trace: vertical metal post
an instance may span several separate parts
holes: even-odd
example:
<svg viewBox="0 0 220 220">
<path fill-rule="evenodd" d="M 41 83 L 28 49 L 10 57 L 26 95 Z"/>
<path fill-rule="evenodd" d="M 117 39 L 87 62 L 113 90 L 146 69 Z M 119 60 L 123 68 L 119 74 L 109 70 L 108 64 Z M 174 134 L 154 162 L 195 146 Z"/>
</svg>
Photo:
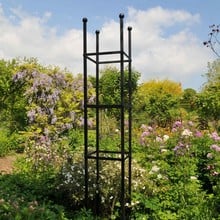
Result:
<svg viewBox="0 0 220 220">
<path fill-rule="evenodd" d="M 97 216 L 99 214 L 100 198 L 99 180 L 99 139 L 100 135 L 99 116 L 99 107 L 98 109 L 99 103 L 99 32 L 97 29 L 96 34 L 96 212 Z"/>
<path fill-rule="evenodd" d="M 128 27 L 128 53 L 129 59 L 128 68 L 128 72 L 129 76 L 128 83 L 129 88 L 128 89 L 128 109 L 128 122 L 129 142 L 129 175 L 129 181 L 128 185 L 129 189 L 128 188 L 129 194 L 129 200 L 131 200 L 131 186 L 132 166 L 132 153 L 131 149 L 132 139 L 132 74 L 132 68 L 131 64 L 132 60 L 131 59 L 132 55 L 131 48 L 131 32 L 132 28 L 130 27 Z"/>
<path fill-rule="evenodd" d="M 83 18 L 83 63 L 84 81 L 84 146 L 84 160 L 85 178 L 85 203 L 87 208 L 88 206 L 88 159 L 87 154 L 88 156 L 88 120 L 87 116 L 88 114 L 87 103 L 88 99 L 87 84 L 87 60 L 86 56 L 87 50 L 87 18 Z"/>
<path fill-rule="evenodd" d="M 125 82 L 124 75 L 124 44 L 123 21 L 124 15 L 122 14 L 119 15 L 120 21 L 120 68 L 121 82 L 120 86 L 121 92 L 121 113 L 120 111 L 121 117 L 121 160 L 121 219 L 125 219 L 125 148 L 124 133 L 125 135 L 124 126 L 124 112 L 125 108 L 124 104 L 124 80 Z"/>
</svg>

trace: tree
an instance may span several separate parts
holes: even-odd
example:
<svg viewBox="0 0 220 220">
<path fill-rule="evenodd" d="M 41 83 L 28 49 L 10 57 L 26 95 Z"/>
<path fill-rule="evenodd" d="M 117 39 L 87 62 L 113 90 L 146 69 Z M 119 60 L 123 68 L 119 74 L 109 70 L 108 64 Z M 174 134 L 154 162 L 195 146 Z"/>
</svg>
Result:
<svg viewBox="0 0 220 220">
<path fill-rule="evenodd" d="M 196 110 L 196 108 L 195 104 L 197 96 L 197 92 L 193 89 L 192 88 L 188 88 L 183 91 L 183 94 L 181 98 L 181 102 L 180 102 L 182 107 L 188 111 L 186 112 L 191 112 Z"/>
<path fill-rule="evenodd" d="M 196 106 L 200 124 L 199 124 L 201 129 L 207 129 L 209 126 L 209 122 L 213 122 L 214 128 L 217 129 L 218 129 L 218 122 L 220 119 L 220 114 L 219 116 L 220 108 L 220 91 L 213 92 L 215 91 L 211 90 L 207 90 L 198 94 L 198 96 L 196 102 Z"/>
<path fill-rule="evenodd" d="M 1 126 L 3 126 L 8 129 L 10 133 L 13 133 L 14 131 L 23 130 L 26 125 L 25 106 L 26 105 L 25 100 L 22 93 L 23 93 L 23 89 L 19 84 L 19 86 L 14 83 L 12 77 L 13 79 L 13 73 L 15 72 L 18 65 L 18 60 L 13 59 L 15 60 L 10 61 L 0 60 L 0 114 Z"/>
<path fill-rule="evenodd" d="M 134 110 L 137 119 L 141 116 L 140 123 L 152 123 L 156 125 L 164 127 L 171 126 L 173 120 L 179 119 L 181 116 L 179 105 L 180 98 L 182 94 L 182 89 L 180 84 L 169 80 L 151 80 L 139 86 L 135 99 Z"/>
<path fill-rule="evenodd" d="M 107 67 L 101 71 L 100 82 L 100 102 L 103 104 L 120 104 L 121 100 L 121 79 L 120 72 L 117 68 L 113 67 Z M 127 68 L 124 73 L 124 93 L 125 103 L 129 102 L 128 101 L 128 92 L 129 86 L 130 84 L 131 86 L 132 95 L 137 90 L 138 82 L 138 81 L 140 77 L 140 73 L 136 72 L 137 71 L 132 71 L 131 76 L 131 83 L 129 84 L 129 80 L 128 71 Z M 118 112 L 116 111 L 109 111 L 109 113 L 114 115 L 117 119 L 118 115 Z"/>
<path fill-rule="evenodd" d="M 214 24 L 209 26 L 210 30 L 210 33 L 207 35 L 209 36 L 208 40 L 203 42 L 204 46 L 205 46 L 209 48 L 214 52 L 217 57 L 220 57 L 220 42 L 219 35 L 220 29 L 220 25 L 216 25 Z"/>
<path fill-rule="evenodd" d="M 198 95 L 196 103 L 196 106 L 200 121 L 201 127 L 207 128 L 209 122 L 213 122 L 215 128 L 218 129 L 218 122 L 220 119 L 219 113 L 220 111 L 220 64 L 220 60 L 217 60 L 212 63 L 208 63 L 208 71 L 205 76 L 206 76 L 207 80 L 203 87 L 201 92 Z"/>
<path fill-rule="evenodd" d="M 213 90 L 213 92 L 214 92 L 220 89 L 220 60 L 218 59 L 211 63 L 208 63 L 208 70 L 206 74 L 205 75 L 207 81 L 206 82 L 203 87 L 203 90 Z"/>
</svg>

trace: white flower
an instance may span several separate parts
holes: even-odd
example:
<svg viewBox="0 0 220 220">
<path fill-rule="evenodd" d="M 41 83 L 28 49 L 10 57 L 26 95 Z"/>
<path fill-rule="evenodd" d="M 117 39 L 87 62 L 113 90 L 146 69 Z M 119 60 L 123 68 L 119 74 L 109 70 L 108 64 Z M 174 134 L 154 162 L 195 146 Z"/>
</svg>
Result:
<svg viewBox="0 0 220 220">
<path fill-rule="evenodd" d="M 164 153 L 168 151 L 167 149 L 161 149 L 161 153 Z"/>
<path fill-rule="evenodd" d="M 119 129 L 115 129 L 115 133 L 119 133 Z"/>
<path fill-rule="evenodd" d="M 161 169 L 156 165 L 154 165 L 149 173 L 150 174 L 152 174 L 159 171 Z"/>
<path fill-rule="evenodd" d="M 197 177 L 195 176 L 191 176 L 190 179 L 193 180 L 197 180 Z"/>
<path fill-rule="evenodd" d="M 163 141 L 166 142 L 169 138 L 169 136 L 168 135 L 164 135 L 163 137 Z"/>
<path fill-rule="evenodd" d="M 161 173 L 160 175 L 159 173 L 157 176 L 158 179 L 161 179 L 162 177 Z"/>
<path fill-rule="evenodd" d="M 184 129 L 182 133 L 182 136 L 192 136 L 192 132 L 188 129 Z"/>
</svg>

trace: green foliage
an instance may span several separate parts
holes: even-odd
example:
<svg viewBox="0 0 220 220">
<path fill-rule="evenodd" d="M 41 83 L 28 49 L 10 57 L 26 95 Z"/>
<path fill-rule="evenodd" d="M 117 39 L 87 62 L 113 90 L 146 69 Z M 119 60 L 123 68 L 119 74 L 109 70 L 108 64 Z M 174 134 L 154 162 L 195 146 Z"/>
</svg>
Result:
<svg viewBox="0 0 220 220">
<path fill-rule="evenodd" d="M 146 122 L 157 125 L 163 127 L 170 126 L 176 120 L 180 118 L 182 113 L 179 104 L 182 93 L 181 85 L 177 83 L 167 80 L 161 81 L 157 81 L 153 80 L 142 84 L 138 89 L 136 97 L 135 95 L 134 110 L 135 118 L 142 119 L 139 123 Z"/>
<path fill-rule="evenodd" d="M 113 216 L 117 214 L 118 206 L 120 199 L 120 163 L 111 161 L 104 161 L 100 162 L 100 178 L 98 186 L 96 180 L 96 164 L 94 160 L 89 163 L 89 202 L 90 208 L 94 210 L 94 205 L 96 198 L 96 192 L 98 188 L 99 190 L 101 217 L 108 217 Z M 63 198 L 63 203 L 67 204 L 73 209 L 84 205 L 84 188 L 82 187 L 84 184 L 84 174 L 83 152 L 78 150 L 78 154 L 76 151 L 74 155 L 71 162 L 70 159 L 62 169 L 57 183 L 58 193 L 57 195 Z M 133 184 L 136 190 L 140 190 L 146 187 L 145 177 L 145 170 L 140 168 L 140 167 L 134 160 L 133 165 Z M 111 142 L 107 143 L 110 145 Z"/>
<path fill-rule="evenodd" d="M 73 219 L 76 220 L 97 220 L 100 218 L 94 217 L 94 216 L 91 210 L 88 210 L 84 208 L 80 209 L 80 210 L 75 212 L 73 216 Z"/>
<path fill-rule="evenodd" d="M 26 175 L 20 174 L 14 174 L 12 175 L 0 175 L 0 218 L 3 220 L 21 220 L 28 219 L 32 220 L 37 219 L 45 219 L 52 220 L 56 219 L 61 220 L 67 220 L 64 213 L 63 207 L 59 206 L 48 200 L 49 192 L 46 193 L 46 189 L 48 185 L 44 185 L 39 181 L 37 182 L 30 179 Z"/>
<path fill-rule="evenodd" d="M 0 61 L 0 157 L 12 151 L 22 152 L 25 147 L 24 156 L 17 163 L 16 169 L 12 175 L 0 175 L 0 219 L 99 219 L 93 215 L 94 205 L 96 198 L 100 199 L 100 219 L 118 219 L 120 211 L 120 162 L 100 161 L 100 178 L 97 185 L 95 161 L 89 161 L 89 210 L 85 210 L 84 191 L 83 124 L 83 87 L 81 75 L 75 76 L 56 67 L 47 67 L 40 65 L 36 59 L 23 59 L 25 60 Z M 133 127 L 132 196 L 131 204 L 125 204 L 131 211 L 131 219 L 150 219 L 154 220 L 181 219 L 220 219 L 220 137 L 218 133 L 219 114 L 220 110 L 219 77 L 219 60 L 210 65 L 207 77 L 208 81 L 202 91 L 197 94 L 193 89 L 187 89 L 183 91 L 180 84 L 167 80 L 159 81 L 153 80 L 138 86 L 139 73 L 133 72 L 132 79 L 133 107 L 134 111 L 133 120 L 135 125 L 146 123 L 151 126 Z M 120 146 L 119 115 L 117 111 L 103 111 L 100 115 L 101 126 L 100 137 L 100 147 L 105 150 L 117 150 Z M 120 73 L 116 68 L 106 67 L 100 76 L 100 104 L 120 104 Z M 94 111 L 90 111 L 89 119 L 92 124 L 89 131 L 89 150 L 94 150 L 96 138 L 94 130 L 95 124 Z M 88 94 L 90 103 L 94 102 L 94 89 L 96 85 L 93 77 L 89 77 L 89 89 Z M 193 119 L 198 114 L 202 127 L 184 119 Z M 128 73 L 126 69 L 124 89 L 128 91 Z M 125 103 L 128 98 L 125 94 Z"/>
<path fill-rule="evenodd" d="M 220 151 L 219 142 L 220 138 L 216 132 L 211 132 L 205 131 L 202 133 L 196 129 L 192 122 L 188 123 L 183 123 L 177 120 L 174 124 L 171 132 L 164 130 L 160 130 L 147 126 L 142 125 L 141 143 L 142 147 L 140 151 L 142 152 L 140 161 L 146 168 L 150 174 L 149 178 L 153 184 L 151 185 L 152 189 L 149 194 L 138 193 L 134 192 L 134 198 L 137 204 L 134 208 L 134 215 L 137 217 L 145 215 L 149 219 L 218 219 L 220 214 L 217 210 L 218 193 L 215 189 L 219 187 L 219 161 Z"/>
<path fill-rule="evenodd" d="M 26 104 L 23 95 L 22 96 L 23 89 L 21 86 L 17 86 L 14 84 L 12 79 L 14 71 L 15 71 L 18 65 L 18 61 L 16 60 L 8 61 L 0 60 L 0 115 L 1 127 L 7 127 L 12 134 L 15 131 L 22 130 L 26 126 L 25 107 Z"/>
<path fill-rule="evenodd" d="M 218 59 L 212 63 L 208 63 L 208 71 L 205 75 L 205 76 L 207 80 L 205 84 L 203 86 L 202 90 L 198 95 L 198 97 L 196 103 L 197 112 L 200 120 L 201 127 L 207 127 L 210 125 L 210 121 L 214 126 L 217 130 L 219 126 L 219 122 L 220 96 L 219 90 L 220 88 L 220 60 Z"/>
<path fill-rule="evenodd" d="M 10 147 L 8 143 L 8 132 L 5 130 L 1 129 L 0 132 L 0 157 L 5 156 L 8 152 L 9 154 Z"/>
<path fill-rule="evenodd" d="M 201 127 L 207 128 L 209 126 L 209 122 L 213 122 L 215 129 L 218 129 L 218 123 L 220 118 L 219 114 L 220 108 L 220 92 L 218 91 L 212 91 L 206 90 L 206 91 L 199 93 L 196 102 L 197 112 L 199 119 Z"/>
<path fill-rule="evenodd" d="M 29 62 L 25 62 L 24 64 L 20 65 L 16 73 L 13 77 L 13 82 L 18 85 L 23 85 L 24 91 L 24 96 L 28 104 L 25 106 L 28 122 L 27 128 L 22 133 L 25 138 L 25 148 L 27 157 L 33 162 L 33 168 L 41 170 L 48 169 L 48 165 L 55 168 L 59 167 L 63 160 L 65 160 L 68 155 L 68 144 L 65 138 L 66 133 L 71 129 L 79 126 L 81 122 L 82 112 L 83 87 L 82 82 L 82 76 L 80 75 L 73 77 L 73 75 L 67 72 L 63 72 L 58 68 L 42 67 L 34 60 Z M 91 90 L 88 91 L 92 94 Z"/>
<path fill-rule="evenodd" d="M 120 103 L 120 96 L 121 80 L 120 71 L 116 68 L 112 67 L 108 67 L 103 70 L 102 69 L 100 80 L 100 93 L 102 97 L 103 103 L 108 104 L 115 104 Z M 129 81 L 128 70 L 125 70 L 124 75 L 124 86 L 123 84 L 125 94 L 129 93 L 128 92 L 129 86 L 131 86 L 132 93 L 136 91 L 137 87 L 137 85 L 140 75 L 138 72 L 134 71 L 132 72 L 131 76 L 131 84 L 129 84 Z"/>
<path fill-rule="evenodd" d="M 210 90 L 215 91 L 219 90 L 220 84 L 220 59 L 218 59 L 211 63 L 208 63 L 208 71 L 205 75 L 207 81 L 206 82 L 203 86 L 203 90 Z"/>
<path fill-rule="evenodd" d="M 197 93 L 194 89 L 188 88 L 183 91 L 183 94 L 181 98 L 181 102 L 180 102 L 182 107 L 184 108 L 189 112 L 195 111 L 196 109 L 195 103 L 196 101 L 197 95 L 196 97 Z"/>
<path fill-rule="evenodd" d="M 108 67 L 101 71 L 100 82 L 99 86 L 100 88 L 99 94 L 100 92 L 100 102 L 103 104 L 120 104 L 121 102 L 121 79 L 120 72 L 117 68 L 113 67 Z M 124 70 L 124 83 L 123 87 L 124 91 L 124 100 L 126 104 L 128 101 L 128 95 L 129 86 L 133 94 L 136 91 L 138 84 L 137 84 L 141 74 L 135 71 L 132 71 L 131 78 L 131 82 L 129 85 L 129 81 L 128 70 Z M 112 114 L 117 118 L 118 118 L 119 112 L 115 110 L 116 111 L 111 111 L 111 115 Z M 94 79 L 93 82 L 94 84 Z"/>
<path fill-rule="evenodd" d="M 7 129 L 0 128 L 0 157 L 4 156 L 12 152 L 22 153 L 24 149 L 24 146 L 22 146 L 23 141 L 21 136 L 17 133 L 16 132 L 12 133 Z"/>
</svg>

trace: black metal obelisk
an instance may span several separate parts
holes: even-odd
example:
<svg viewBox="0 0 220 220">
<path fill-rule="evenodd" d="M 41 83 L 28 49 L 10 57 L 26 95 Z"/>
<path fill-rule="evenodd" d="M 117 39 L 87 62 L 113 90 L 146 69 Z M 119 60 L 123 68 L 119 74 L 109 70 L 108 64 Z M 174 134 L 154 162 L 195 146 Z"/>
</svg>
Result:
<svg viewBox="0 0 220 220">
<path fill-rule="evenodd" d="M 100 178 L 100 162 L 104 160 L 112 161 L 120 163 L 120 219 L 129 219 L 129 210 L 127 204 L 131 203 L 131 177 L 132 155 L 131 149 L 132 133 L 132 105 L 131 101 L 132 89 L 131 82 L 132 76 L 131 65 L 132 61 L 131 56 L 131 32 L 132 28 L 128 26 L 128 54 L 124 50 L 124 14 L 119 14 L 120 24 L 120 37 L 119 35 L 120 47 L 118 51 L 108 51 L 100 52 L 99 43 L 99 36 L 100 32 L 96 30 L 96 51 L 91 53 L 87 53 L 87 18 L 83 18 L 83 66 L 84 88 L 84 155 L 85 177 L 85 203 L 88 203 L 89 187 L 89 161 L 91 160 L 95 161 L 96 167 L 96 200 L 96 214 L 98 215 L 102 212 L 99 210 L 100 200 L 99 196 L 100 184 L 99 186 Z M 107 104 L 100 102 L 100 86 L 99 81 L 100 75 L 100 65 L 107 64 L 113 64 L 115 63 L 119 64 L 120 72 L 120 102 L 113 104 Z M 102 149 L 100 143 L 101 123 L 100 119 L 101 111 L 106 110 L 111 110 L 113 109 L 117 109 L 119 113 L 120 123 L 119 122 L 120 130 L 120 144 L 119 150 L 108 150 Z M 95 103 L 91 105 L 88 101 L 88 78 L 87 63 L 88 61 L 92 62 L 95 66 L 96 75 L 95 76 L 96 81 L 95 84 Z M 90 109 L 95 113 L 95 141 L 95 150 L 90 150 L 89 129 L 88 122 Z M 128 84 L 125 83 L 125 64 L 127 64 L 128 78 Z M 108 55 L 117 57 L 116 59 L 108 60 L 102 59 Z M 125 125 L 127 121 L 127 126 L 125 131 Z M 125 101 L 125 96 L 128 97 Z M 127 84 L 127 88 L 125 88 Z M 86 204 L 87 208 L 88 204 Z"/>
</svg>

